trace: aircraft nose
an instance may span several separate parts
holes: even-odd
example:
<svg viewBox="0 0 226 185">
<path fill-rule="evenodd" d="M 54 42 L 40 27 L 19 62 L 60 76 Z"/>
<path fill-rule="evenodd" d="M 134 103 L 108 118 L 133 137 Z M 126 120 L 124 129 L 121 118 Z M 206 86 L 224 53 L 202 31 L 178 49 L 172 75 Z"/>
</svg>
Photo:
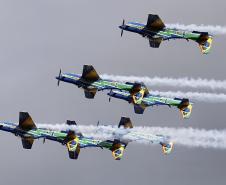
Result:
<svg viewBox="0 0 226 185">
<path fill-rule="evenodd" d="M 119 28 L 123 30 L 127 29 L 126 28 L 126 25 L 120 25 Z"/>
</svg>

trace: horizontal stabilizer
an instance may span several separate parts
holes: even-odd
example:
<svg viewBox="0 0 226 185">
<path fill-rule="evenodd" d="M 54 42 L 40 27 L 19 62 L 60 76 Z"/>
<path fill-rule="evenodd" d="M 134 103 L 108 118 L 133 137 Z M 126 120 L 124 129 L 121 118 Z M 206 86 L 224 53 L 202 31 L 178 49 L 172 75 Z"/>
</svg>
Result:
<svg viewBox="0 0 226 185">
<path fill-rule="evenodd" d="M 31 117 L 28 112 L 20 112 L 19 115 L 19 128 L 26 131 L 33 129 L 36 129 L 37 128 Z"/>
<path fill-rule="evenodd" d="M 146 28 L 151 31 L 159 31 L 164 29 L 165 27 L 165 26 L 163 22 L 158 15 L 149 14 L 148 16 L 148 20 L 147 23 Z"/>
<path fill-rule="evenodd" d="M 139 105 L 135 104 L 134 107 L 134 112 L 137 114 L 143 114 L 146 107 L 142 105 Z"/>
<path fill-rule="evenodd" d="M 26 138 L 21 138 L 23 147 L 25 149 L 31 149 L 34 141 L 34 139 L 30 137 Z"/>
<path fill-rule="evenodd" d="M 75 121 L 67 120 L 66 123 L 68 125 L 77 125 Z"/>
<path fill-rule="evenodd" d="M 162 38 L 149 38 L 149 43 L 150 47 L 155 48 L 159 48 L 162 41 Z"/>
<path fill-rule="evenodd" d="M 119 123 L 118 128 L 123 127 L 127 129 L 128 128 L 133 128 L 132 122 L 131 122 L 130 118 L 125 117 L 121 117 L 121 119 Z"/>
<path fill-rule="evenodd" d="M 84 93 L 86 98 L 89 99 L 94 99 L 95 95 L 96 95 L 97 89 L 93 89 L 89 90 L 90 89 L 84 89 Z"/>
<path fill-rule="evenodd" d="M 100 78 L 96 71 L 92 65 L 85 65 L 83 67 L 83 71 L 82 76 L 81 78 L 86 81 L 91 82 L 93 82 L 99 80 Z"/>
</svg>

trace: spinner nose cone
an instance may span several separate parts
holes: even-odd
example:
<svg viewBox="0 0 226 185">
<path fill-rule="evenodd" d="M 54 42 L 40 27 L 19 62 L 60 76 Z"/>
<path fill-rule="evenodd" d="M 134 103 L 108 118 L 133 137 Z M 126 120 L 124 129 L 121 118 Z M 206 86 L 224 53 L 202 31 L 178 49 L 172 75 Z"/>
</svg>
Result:
<svg viewBox="0 0 226 185">
<path fill-rule="evenodd" d="M 127 29 L 126 28 L 126 25 L 120 25 L 119 28 L 123 30 Z"/>
</svg>

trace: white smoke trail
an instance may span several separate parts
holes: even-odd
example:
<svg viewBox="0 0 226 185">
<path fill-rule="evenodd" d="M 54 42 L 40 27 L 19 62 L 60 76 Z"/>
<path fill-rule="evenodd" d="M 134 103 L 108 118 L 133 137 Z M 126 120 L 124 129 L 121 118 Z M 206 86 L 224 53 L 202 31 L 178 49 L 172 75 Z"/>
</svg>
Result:
<svg viewBox="0 0 226 185">
<path fill-rule="evenodd" d="M 226 149 L 226 130 L 221 130 L 223 131 L 217 130 L 206 130 L 202 129 L 184 128 L 171 128 L 163 127 L 165 128 L 157 127 L 148 127 L 144 128 L 138 128 L 136 129 L 144 133 L 158 133 L 164 135 L 168 135 L 175 144 L 190 147 L 214 148 L 224 149 Z"/>
<path fill-rule="evenodd" d="M 159 77 L 154 77 L 152 78 L 148 77 L 130 76 L 126 76 L 112 75 L 104 74 L 100 76 L 104 79 L 117 81 L 124 82 L 142 82 L 146 84 L 144 85 L 151 86 L 164 86 L 179 87 L 202 88 L 215 90 L 219 89 L 226 90 L 226 80 L 221 80 L 223 81 L 218 80 L 210 79 L 212 80 L 197 78 L 199 79 L 187 78 L 179 78 Z"/>
<path fill-rule="evenodd" d="M 158 140 L 163 140 L 161 139 L 167 138 L 167 140 L 173 141 L 176 145 L 180 145 L 188 147 L 214 148 L 217 149 L 226 149 L 226 130 L 210 130 L 187 128 L 174 128 L 162 127 L 164 128 L 158 127 L 135 127 L 131 129 L 125 129 L 121 128 L 119 129 L 115 126 L 96 126 L 92 125 L 86 126 L 69 126 L 65 124 L 58 124 L 54 125 L 48 124 L 38 124 L 39 128 L 46 128 L 54 130 L 64 130 L 71 129 L 77 132 L 81 132 L 84 136 L 91 137 L 95 139 L 100 139 L 104 140 L 109 139 L 113 140 L 117 138 L 117 139 L 126 140 L 143 144 L 158 143 Z"/>
<path fill-rule="evenodd" d="M 221 93 L 221 94 L 212 93 L 208 93 L 192 92 L 187 92 L 175 91 L 177 92 L 169 91 L 164 92 L 158 91 L 151 91 L 150 93 L 154 95 L 158 95 L 163 96 L 175 98 L 175 97 L 180 98 L 187 98 L 198 101 L 202 102 L 215 103 L 225 103 L 226 101 L 226 94 Z"/>
<path fill-rule="evenodd" d="M 197 25 L 193 24 L 187 25 L 177 23 L 175 24 L 167 24 L 166 27 L 174 29 L 179 29 L 183 30 L 194 31 L 207 32 L 217 35 L 222 35 L 226 34 L 226 26 L 214 25 L 216 26 L 212 25 Z"/>
</svg>

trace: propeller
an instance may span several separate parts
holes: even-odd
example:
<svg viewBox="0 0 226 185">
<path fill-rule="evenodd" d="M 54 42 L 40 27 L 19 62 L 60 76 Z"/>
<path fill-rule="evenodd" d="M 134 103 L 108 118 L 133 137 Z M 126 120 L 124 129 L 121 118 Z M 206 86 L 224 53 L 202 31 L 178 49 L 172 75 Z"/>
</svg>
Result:
<svg viewBox="0 0 226 185">
<path fill-rule="evenodd" d="M 123 31 L 123 28 L 125 24 L 125 21 L 124 18 L 121 26 L 121 38 L 123 34 L 124 29 Z"/>
<path fill-rule="evenodd" d="M 57 85 L 59 86 L 60 82 L 61 72 L 61 68 L 59 73 Z"/>
</svg>

